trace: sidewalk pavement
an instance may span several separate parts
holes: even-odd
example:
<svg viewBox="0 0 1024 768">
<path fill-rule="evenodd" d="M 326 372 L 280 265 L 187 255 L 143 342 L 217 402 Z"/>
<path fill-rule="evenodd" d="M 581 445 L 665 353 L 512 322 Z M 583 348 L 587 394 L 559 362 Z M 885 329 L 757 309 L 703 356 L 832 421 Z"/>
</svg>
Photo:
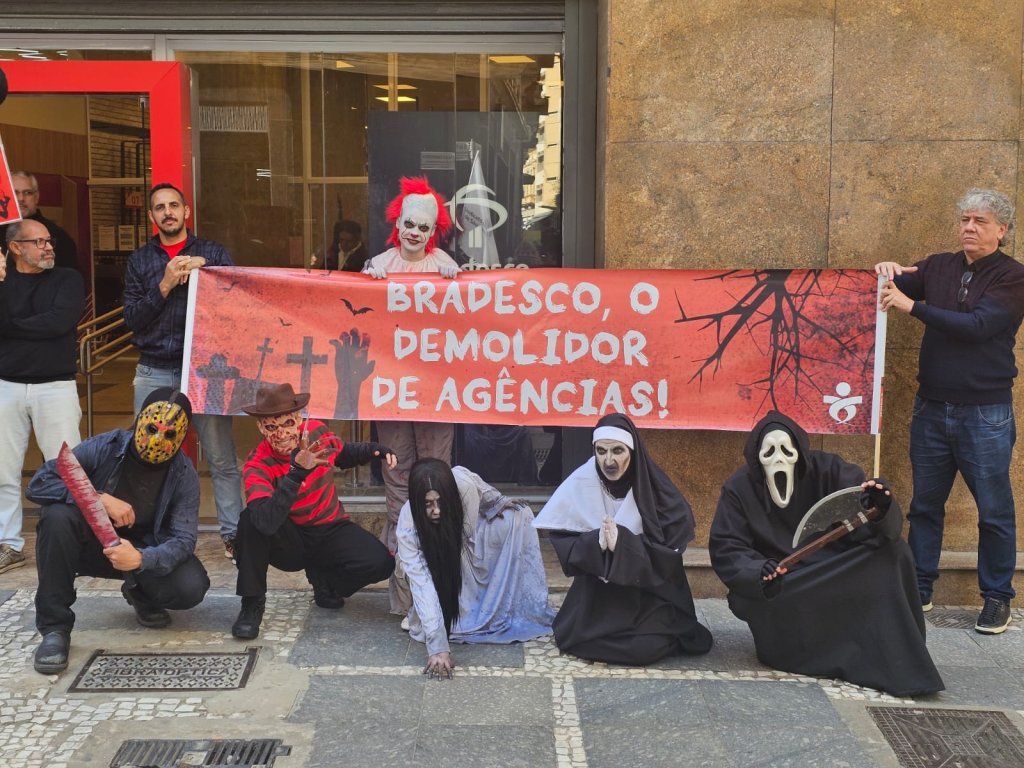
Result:
<svg viewBox="0 0 1024 768">
<path fill-rule="evenodd" d="M 457 675 L 450 681 L 430 681 L 421 674 L 426 651 L 399 629 L 399 618 L 388 614 L 383 584 L 354 595 L 340 612 L 316 608 L 302 576 L 274 572 L 261 636 L 245 643 L 229 635 L 240 601 L 233 595 L 233 571 L 214 535 L 202 534 L 200 553 L 214 584 L 205 602 L 191 611 L 173 613 L 173 624 L 163 631 L 141 628 L 113 580 L 80 579 L 69 670 L 57 677 L 35 674 L 30 659 L 39 639 L 34 630 L 34 563 L 0 577 L 0 763 L 7 768 L 212 765 L 263 765 L 281 768 L 352 766 L 556 766 L 560 768 L 644 766 L 779 767 L 1024 766 L 1024 639 L 1020 612 L 1005 635 L 987 638 L 968 629 L 929 626 L 929 646 L 948 691 L 916 700 L 899 699 L 844 683 L 774 672 L 757 662 L 747 626 L 732 616 L 724 600 L 699 600 L 697 612 L 714 634 L 715 647 L 704 657 L 673 657 L 647 668 L 623 668 L 560 656 L 550 638 L 510 646 L 452 646 Z M 977 610 L 936 609 L 930 616 L 940 623 L 973 622 Z M 137 740 L 158 740 L 143 761 Z M 264 747 L 264 757 L 244 757 L 244 745 Z M 548 569 L 557 590 L 565 581 L 552 567 Z M 551 600 L 556 605 L 565 593 L 553 590 Z"/>
</svg>

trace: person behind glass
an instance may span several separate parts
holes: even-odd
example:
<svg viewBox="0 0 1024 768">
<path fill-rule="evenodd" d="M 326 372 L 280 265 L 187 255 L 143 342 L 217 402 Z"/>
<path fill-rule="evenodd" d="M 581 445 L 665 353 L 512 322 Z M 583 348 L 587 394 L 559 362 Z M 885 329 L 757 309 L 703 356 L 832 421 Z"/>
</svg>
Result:
<svg viewBox="0 0 1024 768">
<path fill-rule="evenodd" d="M 887 260 L 874 265 L 876 273 L 888 279 L 881 290 L 880 309 L 903 311 L 925 324 L 919 356 L 918 388 L 911 417 L 910 454 L 913 477 L 913 494 L 909 510 L 909 542 L 916 564 L 919 593 L 926 612 L 931 609 L 933 585 L 938 576 L 946 503 L 958 470 L 975 500 L 979 515 L 978 580 L 984 603 L 974 629 L 983 634 L 1001 634 L 1010 623 L 1010 602 L 1015 595 L 1012 583 L 1016 560 L 1016 530 L 1015 509 L 1009 470 L 1016 435 L 1012 391 L 1017 369 L 1015 356 L 1016 336 L 1024 316 L 1024 266 L 1000 250 L 1014 226 L 1014 209 L 1008 197 L 994 190 L 970 189 L 958 202 L 960 251 L 934 254 L 906 268 Z"/>
<path fill-rule="evenodd" d="M 287 571 L 305 570 L 317 607 L 340 610 L 346 598 L 365 586 L 388 578 L 394 570 L 394 559 L 382 543 L 347 518 L 334 484 L 332 467 L 348 469 L 365 463 L 379 455 L 388 467 L 396 464 L 394 452 L 376 442 L 343 443 L 322 421 L 303 418 L 302 411 L 309 403 L 310 393 L 296 394 L 289 383 L 259 390 L 255 402 L 241 410 L 257 418 L 257 427 L 264 438 L 251 453 L 243 468 L 247 504 L 240 517 L 236 551 L 238 570 L 236 593 L 242 598 L 240 612 L 231 632 L 236 638 L 251 639 L 257 637 L 265 608 L 268 566 Z"/>
<path fill-rule="evenodd" d="M 362 240 L 361 226 L 356 222 L 351 220 L 340 220 L 334 226 L 334 242 L 327 252 L 324 267 L 329 270 L 338 270 L 350 272 L 362 272 L 369 255 L 365 245 Z"/>
<path fill-rule="evenodd" d="M 711 650 L 711 632 L 698 622 L 681 555 L 694 534 L 694 518 L 689 504 L 665 473 L 650 459 L 636 427 L 626 415 L 614 413 L 601 417 L 593 434 L 594 458 L 577 469 L 557 488 L 534 522 L 536 528 L 546 529 L 566 575 L 575 578 L 553 623 L 554 637 L 559 650 L 587 659 L 618 664 L 647 665 L 671 654 L 702 654 Z"/>
<path fill-rule="evenodd" d="M 391 201 L 386 212 L 387 220 L 395 225 L 388 242 L 394 246 L 366 262 L 363 272 L 377 279 L 385 279 L 389 273 L 438 272 L 445 278 L 454 279 L 461 270 L 455 261 L 435 243 L 451 229 L 452 223 L 443 199 L 430 187 L 425 178 L 403 178 L 400 183 L 401 193 Z M 378 438 L 393 448 L 399 457 L 397 467 L 382 466 L 388 517 L 380 538 L 394 554 L 397 546 L 395 530 L 400 511 L 408 496 L 409 471 L 417 459 L 436 458 L 450 464 L 455 428 L 451 423 L 397 421 L 377 421 Z M 411 596 L 400 563 L 389 585 L 390 608 L 393 614 L 406 615 L 411 605 Z"/>
<path fill-rule="evenodd" d="M 148 394 L 157 387 L 179 387 L 181 383 L 188 292 L 187 283 L 191 272 L 204 266 L 233 266 L 228 251 L 219 243 L 198 238 L 185 227 L 190 210 L 181 191 L 169 183 L 154 185 L 149 194 L 149 219 L 158 229 L 158 234 L 130 255 L 125 276 L 124 317 L 140 356 L 134 381 L 134 406 L 137 413 Z M 215 504 L 226 557 L 233 557 L 234 540 L 242 505 L 240 476 L 231 416 L 197 414 L 194 423 L 211 475 Z"/>
<path fill-rule="evenodd" d="M 408 501 L 402 506 L 397 528 L 398 556 L 411 588 L 413 604 L 409 614 L 410 636 L 426 645 L 428 660 L 423 673 L 436 678 L 451 678 L 453 667 L 449 642 L 472 643 L 508 643 L 532 639 L 549 634 L 554 612 L 547 605 L 547 583 L 530 506 L 506 497 L 469 470 L 459 466 L 452 468 L 439 459 L 417 460 L 410 472 Z"/>
<path fill-rule="evenodd" d="M 13 188 L 23 220 L 33 220 L 47 228 L 53 241 L 53 249 L 55 257 L 55 266 L 73 269 L 81 274 L 82 270 L 78 261 L 77 246 L 70 234 L 55 222 L 44 215 L 39 208 L 39 200 L 40 196 L 38 182 L 34 175 L 24 170 L 15 170 L 10 173 Z M 6 240 L 3 231 L 6 227 L 0 227 L 0 243 Z"/>
<path fill-rule="evenodd" d="M 8 272 L 7 258 L 1 257 L 4 278 L 0 285 L 0 573 L 25 565 L 23 535 L 22 471 L 32 431 L 45 460 L 55 458 L 63 442 L 75 447 L 80 441 L 79 425 L 82 413 L 75 378 L 77 367 L 76 327 L 84 308 L 84 286 L 79 272 L 55 266 L 54 243 L 47 228 L 38 221 L 27 219 L 9 225 L 6 233 L 12 265 Z"/>
<path fill-rule="evenodd" d="M 35 600 L 36 626 L 43 638 L 34 656 L 34 669 L 44 674 L 55 674 L 66 668 L 75 614 L 71 608 L 76 598 L 74 579 L 79 575 L 123 580 L 121 593 L 134 609 L 139 625 L 158 629 L 171 623 L 166 609 L 183 610 L 199 605 L 211 584 L 205 570 L 194 553 L 198 534 L 199 478 L 191 460 L 180 451 L 191 417 L 191 405 L 186 395 L 170 388 L 158 388 L 147 396 L 131 430 L 118 429 L 86 439 L 74 451 L 122 542 L 104 550 L 56 469 L 56 460 L 49 460 L 34 474 L 27 491 L 28 498 L 42 506 L 36 544 L 38 583 Z"/>
</svg>

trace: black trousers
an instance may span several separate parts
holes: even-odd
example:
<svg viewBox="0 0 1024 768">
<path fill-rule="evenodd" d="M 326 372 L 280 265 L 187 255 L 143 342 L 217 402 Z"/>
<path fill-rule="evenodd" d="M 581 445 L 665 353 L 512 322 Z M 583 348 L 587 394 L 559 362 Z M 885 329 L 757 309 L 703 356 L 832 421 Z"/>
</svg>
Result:
<svg viewBox="0 0 1024 768">
<path fill-rule="evenodd" d="M 38 584 L 35 600 L 37 629 L 43 634 L 57 630 L 72 631 L 76 616 L 71 608 L 76 599 L 74 580 L 79 575 L 123 580 L 124 574 L 114 568 L 102 551 L 102 547 L 77 507 L 65 504 L 52 504 L 42 508 L 37 530 L 36 553 Z M 137 593 L 155 607 L 177 610 L 192 608 L 200 603 L 210 586 L 210 580 L 200 561 L 193 555 L 169 573 L 161 576 L 143 570 L 136 573 Z"/>
<path fill-rule="evenodd" d="M 304 569 L 311 584 L 327 584 L 345 598 L 368 585 L 388 578 L 394 570 L 394 560 L 386 547 L 373 536 L 356 524 L 346 521 L 319 526 L 297 526 L 289 519 L 272 535 L 261 533 L 251 522 L 248 508 L 241 513 L 235 545 L 238 574 L 236 594 L 245 597 L 263 596 L 266 592 L 268 567 L 272 565 L 280 570 L 292 572 Z"/>
</svg>

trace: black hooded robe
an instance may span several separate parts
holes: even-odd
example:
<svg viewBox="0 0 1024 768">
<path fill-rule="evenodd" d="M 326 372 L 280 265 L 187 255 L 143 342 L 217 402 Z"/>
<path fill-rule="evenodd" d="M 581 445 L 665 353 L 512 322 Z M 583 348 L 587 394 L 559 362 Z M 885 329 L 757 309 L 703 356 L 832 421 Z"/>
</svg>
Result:
<svg viewBox="0 0 1024 768">
<path fill-rule="evenodd" d="M 693 536 L 693 516 L 689 504 L 667 476 L 649 458 L 633 423 L 621 414 L 609 414 L 598 423 L 628 430 L 634 437 L 632 490 L 643 522 L 643 534 L 635 534 L 620 525 L 615 551 L 601 551 L 598 530 L 579 532 L 549 530 L 549 535 L 566 575 L 575 577 L 552 626 L 558 649 L 589 660 L 628 665 L 648 665 L 672 653 L 705 654 L 712 646 L 711 634 L 696 618 L 695 608 L 682 563 L 682 552 Z M 543 527 L 543 510 L 537 522 Z"/>
<path fill-rule="evenodd" d="M 750 626 L 758 659 L 770 667 L 792 673 L 840 679 L 902 697 L 938 692 L 945 687 L 925 645 L 925 628 L 912 557 L 908 546 L 900 537 L 903 517 L 894 499 L 886 515 L 811 556 L 771 582 L 762 582 L 762 568 L 769 559 L 781 560 L 792 552 L 792 537 L 800 520 L 811 506 L 829 493 L 863 483 L 864 471 L 833 454 L 810 450 L 807 433 L 785 415 L 773 411 L 755 426 L 745 448 L 746 466 L 736 471 L 724 484 L 712 526 L 709 545 L 712 567 L 729 590 L 728 600 L 731 611 Z M 758 456 L 763 434 L 781 425 L 791 433 L 799 452 L 793 495 L 785 510 L 773 505 Z"/>
</svg>

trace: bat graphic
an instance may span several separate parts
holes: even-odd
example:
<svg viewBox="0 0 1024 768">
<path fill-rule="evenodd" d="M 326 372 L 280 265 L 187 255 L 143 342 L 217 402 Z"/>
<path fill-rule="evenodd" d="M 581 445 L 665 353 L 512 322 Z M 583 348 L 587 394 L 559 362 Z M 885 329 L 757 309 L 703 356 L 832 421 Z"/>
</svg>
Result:
<svg viewBox="0 0 1024 768">
<path fill-rule="evenodd" d="M 372 307 L 362 307 L 358 309 L 354 308 L 353 304 L 348 300 L 342 297 L 341 300 L 346 306 L 351 313 L 355 316 L 365 313 L 374 311 Z"/>
<path fill-rule="evenodd" d="M 225 287 L 222 287 L 221 290 L 225 292 L 229 292 L 237 285 L 239 281 L 235 280 L 237 281 L 232 281 L 229 286 Z"/>
<path fill-rule="evenodd" d="M 278 319 L 280 323 L 283 327 L 289 327 L 293 324 L 288 322 L 279 317 Z"/>
</svg>

